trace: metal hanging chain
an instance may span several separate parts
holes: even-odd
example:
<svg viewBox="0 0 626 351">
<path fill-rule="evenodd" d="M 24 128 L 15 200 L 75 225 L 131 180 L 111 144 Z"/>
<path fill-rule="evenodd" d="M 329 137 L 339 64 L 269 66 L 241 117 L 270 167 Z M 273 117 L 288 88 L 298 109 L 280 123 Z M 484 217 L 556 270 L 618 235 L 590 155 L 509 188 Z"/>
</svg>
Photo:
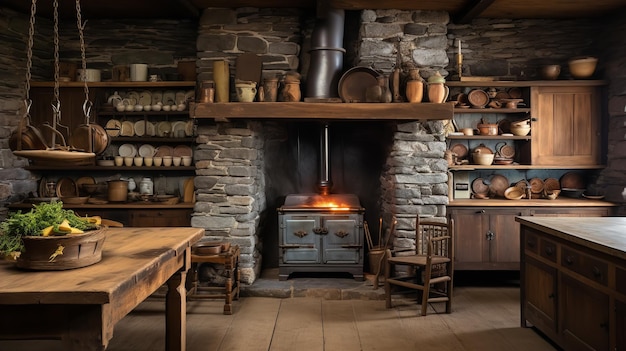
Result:
<svg viewBox="0 0 626 351">
<path fill-rule="evenodd" d="M 29 108 L 32 103 L 30 99 L 30 82 L 32 77 L 31 73 L 32 65 L 32 51 L 34 39 L 35 16 L 36 12 L 36 0 L 32 0 L 31 7 L 31 14 L 29 22 L 29 33 L 27 47 L 27 64 L 26 71 L 25 94 L 25 106 Z M 25 112 L 28 114 L 28 111 Z"/>
<path fill-rule="evenodd" d="M 59 87 L 59 28 L 58 5 L 58 0 L 53 0 L 53 14 L 54 20 L 53 29 L 54 57 L 54 86 L 53 93 L 54 95 L 52 103 L 53 116 L 52 121 L 52 129 L 56 130 L 58 125 L 61 121 L 61 107 Z M 52 132 L 51 142 L 53 148 L 56 144 L 56 133 Z"/>
<path fill-rule="evenodd" d="M 80 0 L 76 0 L 76 7 L 77 25 L 79 33 L 81 54 L 81 67 L 82 67 L 85 98 L 85 102 L 83 104 L 83 113 L 85 114 L 86 122 L 89 125 L 90 114 L 93 103 L 89 99 L 89 89 L 87 84 L 86 75 L 86 61 L 84 33 L 84 29 L 86 25 L 86 20 L 85 23 L 82 22 Z"/>
</svg>

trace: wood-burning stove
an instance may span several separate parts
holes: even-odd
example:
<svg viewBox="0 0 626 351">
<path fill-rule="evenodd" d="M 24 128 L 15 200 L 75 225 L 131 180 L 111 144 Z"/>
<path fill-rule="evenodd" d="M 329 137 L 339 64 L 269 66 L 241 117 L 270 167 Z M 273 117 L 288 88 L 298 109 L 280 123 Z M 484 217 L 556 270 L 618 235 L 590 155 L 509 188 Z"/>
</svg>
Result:
<svg viewBox="0 0 626 351">
<path fill-rule="evenodd" d="M 358 197 L 352 194 L 293 194 L 287 196 L 284 205 L 278 208 L 279 226 L 279 280 L 286 280 L 292 272 L 346 272 L 352 274 L 355 280 L 363 280 L 363 217 L 364 209 L 360 205 Z"/>
</svg>

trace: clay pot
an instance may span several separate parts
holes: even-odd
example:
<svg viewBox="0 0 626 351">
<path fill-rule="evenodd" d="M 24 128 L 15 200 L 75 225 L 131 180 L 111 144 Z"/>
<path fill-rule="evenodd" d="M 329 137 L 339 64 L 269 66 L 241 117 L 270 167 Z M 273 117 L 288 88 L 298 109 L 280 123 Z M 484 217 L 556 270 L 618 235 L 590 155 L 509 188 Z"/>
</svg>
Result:
<svg viewBox="0 0 626 351">
<path fill-rule="evenodd" d="M 442 103 L 446 101 L 448 97 L 449 92 L 449 88 L 445 84 L 445 79 L 437 71 L 433 76 L 429 77 L 428 82 L 428 95 L 430 103 Z"/>
<path fill-rule="evenodd" d="M 107 192 L 108 196 L 108 200 L 112 202 L 126 202 L 128 197 L 129 181 L 123 180 L 113 180 L 108 182 L 108 188 Z"/>
<path fill-rule="evenodd" d="M 411 69 L 409 75 L 409 79 L 406 85 L 406 96 L 408 101 L 412 103 L 420 103 L 423 98 L 424 82 L 420 75 L 418 69 Z"/>
</svg>

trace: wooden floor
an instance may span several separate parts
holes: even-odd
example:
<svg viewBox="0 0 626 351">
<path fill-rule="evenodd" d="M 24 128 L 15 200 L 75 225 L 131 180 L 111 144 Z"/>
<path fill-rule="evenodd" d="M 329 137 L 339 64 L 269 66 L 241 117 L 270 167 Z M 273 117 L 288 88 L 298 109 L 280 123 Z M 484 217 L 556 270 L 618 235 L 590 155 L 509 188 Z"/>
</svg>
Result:
<svg viewBox="0 0 626 351">
<path fill-rule="evenodd" d="M 278 351 L 309 350 L 345 351 L 360 350 L 445 350 L 489 351 L 493 350 L 520 351 L 556 350 L 534 330 L 520 327 L 519 300 L 519 287 L 456 287 L 452 314 L 432 314 L 436 310 L 443 310 L 443 304 L 435 304 L 430 307 L 430 314 L 424 317 L 418 315 L 418 307 L 407 299 L 397 299 L 393 309 L 385 309 L 385 301 L 357 300 L 327 300 L 316 298 L 295 298 L 283 299 L 264 297 L 243 297 L 234 304 L 235 311 L 233 315 L 222 315 L 223 303 L 218 300 L 189 301 L 187 313 L 187 351 L 266 350 Z M 147 351 L 164 350 L 164 300 L 150 298 L 118 324 L 108 350 L 113 351 Z M 56 342 L 45 342 L 38 341 L 25 343 L 11 342 L 0 342 L 0 351 L 50 351 L 61 350 Z"/>
</svg>

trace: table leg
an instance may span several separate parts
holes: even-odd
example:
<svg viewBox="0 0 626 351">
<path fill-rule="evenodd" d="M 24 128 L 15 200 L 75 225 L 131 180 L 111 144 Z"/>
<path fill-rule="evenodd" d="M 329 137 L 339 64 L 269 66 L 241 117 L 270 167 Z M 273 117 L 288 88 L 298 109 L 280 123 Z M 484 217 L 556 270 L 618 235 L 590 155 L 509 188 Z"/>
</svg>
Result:
<svg viewBox="0 0 626 351">
<path fill-rule="evenodd" d="M 166 295 L 166 351 L 184 351 L 186 348 L 186 291 L 185 286 L 187 270 L 176 272 L 167 282 L 168 288 Z"/>
</svg>

